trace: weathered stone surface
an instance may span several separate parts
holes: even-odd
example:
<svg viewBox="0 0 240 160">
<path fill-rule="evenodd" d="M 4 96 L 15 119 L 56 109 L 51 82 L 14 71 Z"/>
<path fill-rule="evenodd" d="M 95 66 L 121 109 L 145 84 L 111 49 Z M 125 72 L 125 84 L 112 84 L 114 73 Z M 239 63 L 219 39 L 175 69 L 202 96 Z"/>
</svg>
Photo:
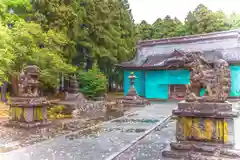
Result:
<svg viewBox="0 0 240 160">
<path fill-rule="evenodd" d="M 80 93 L 79 92 L 79 85 L 75 75 L 73 76 L 71 76 L 70 83 L 70 87 L 68 88 L 68 92 L 74 94 Z"/>
<path fill-rule="evenodd" d="M 10 100 L 9 105 L 10 103 L 9 111 L 10 115 L 9 122 L 10 125 L 14 125 L 14 124 L 20 127 L 25 127 L 27 128 L 42 125 L 47 124 L 47 106 L 50 102 L 44 97 L 40 97 L 39 92 L 39 77 L 40 71 L 38 66 L 32 65 L 33 66 L 28 66 L 22 70 L 21 74 L 19 76 L 18 83 L 19 81 L 18 88 L 18 95 L 15 97 L 10 97 Z"/>
<path fill-rule="evenodd" d="M 174 142 L 170 143 L 171 149 L 173 150 L 167 151 L 163 151 L 162 154 L 164 157 L 177 159 L 192 160 L 203 160 L 214 159 L 219 160 L 219 159 L 223 160 L 227 159 L 231 160 L 240 159 L 240 151 L 236 150 L 230 149 L 231 147 L 227 145 L 217 144 L 212 143 L 192 142 L 186 141 L 184 142 Z"/>
<path fill-rule="evenodd" d="M 180 54 L 179 55 L 178 59 L 183 62 L 184 62 L 184 67 L 190 68 L 191 72 L 191 83 L 187 85 L 186 86 L 186 101 L 191 102 L 224 102 L 226 101 L 230 91 L 231 86 L 231 82 L 229 65 L 225 60 L 221 59 L 215 60 L 212 65 L 208 62 L 201 52 L 186 52 L 176 51 Z M 194 93 L 194 87 L 196 87 L 197 86 L 192 84 L 196 83 L 200 84 L 198 86 L 204 88 L 205 92 L 204 96 L 198 96 L 199 92 L 198 93 Z"/>
<path fill-rule="evenodd" d="M 240 159 L 237 150 L 229 150 L 229 146 L 234 144 L 234 118 L 239 117 L 239 113 L 232 110 L 232 103 L 225 102 L 230 90 L 230 77 L 229 66 L 226 61 L 221 59 L 216 61 L 212 67 L 206 59 L 196 52 L 197 53 L 184 53 L 182 57 L 184 61 L 184 66 L 191 68 L 191 84 L 186 86 L 187 87 L 186 94 L 186 100 L 178 103 L 178 107 L 172 111 L 173 115 L 177 116 L 176 137 L 177 143 L 170 143 L 171 149 L 170 151 L 163 151 L 162 156 L 170 158 L 189 160 L 211 160 Z M 206 92 L 204 96 L 200 97 L 193 92 L 193 82 L 197 82 L 204 88 Z M 208 145 L 211 143 L 215 145 Z M 207 142 L 209 143 L 202 143 Z"/>
<path fill-rule="evenodd" d="M 138 95 L 135 88 L 134 87 L 134 80 L 136 77 L 135 78 L 133 71 L 128 78 L 130 79 L 130 87 L 127 95 L 122 98 L 118 99 L 118 103 L 122 104 L 126 107 L 143 107 L 150 104 L 150 102 L 146 99 L 139 96 Z"/>
<path fill-rule="evenodd" d="M 181 110 L 196 110 L 209 111 L 213 110 L 224 111 L 232 111 L 232 104 L 226 101 L 225 103 L 209 102 L 188 102 L 184 100 L 178 103 L 178 109 Z"/>
<path fill-rule="evenodd" d="M 196 117 L 203 117 L 222 118 L 231 118 L 238 117 L 240 113 L 232 111 L 232 104 L 228 102 L 223 103 L 211 102 L 189 102 L 183 101 L 178 103 L 178 108 L 172 111 L 173 115 L 181 116 Z"/>
</svg>

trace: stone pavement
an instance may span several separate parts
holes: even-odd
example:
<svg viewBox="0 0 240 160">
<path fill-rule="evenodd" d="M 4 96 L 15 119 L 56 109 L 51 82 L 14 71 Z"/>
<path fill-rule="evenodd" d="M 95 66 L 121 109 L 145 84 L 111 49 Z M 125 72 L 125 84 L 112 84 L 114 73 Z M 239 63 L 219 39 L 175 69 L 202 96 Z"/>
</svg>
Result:
<svg viewBox="0 0 240 160">
<path fill-rule="evenodd" d="M 71 160 L 69 159 L 78 160 L 103 160 L 107 159 L 118 152 L 124 147 L 132 143 L 138 137 L 142 136 L 150 129 L 164 121 L 170 114 L 171 116 L 172 109 L 176 107 L 176 102 L 156 102 L 140 110 L 130 114 L 114 120 L 110 121 L 89 129 L 72 133 L 68 135 L 55 138 L 51 140 L 17 150 L 5 153 L 0 156 L 0 160 L 41 160 L 45 159 L 50 160 Z M 157 145 L 160 141 L 164 141 L 164 138 L 159 138 L 154 140 Z M 167 135 L 164 137 L 168 137 L 168 133 Z M 155 138 L 157 135 L 155 133 Z"/>
<path fill-rule="evenodd" d="M 170 142 L 175 140 L 175 124 L 176 124 L 173 120 L 169 120 L 164 127 L 161 126 L 156 128 L 156 129 L 144 138 L 124 152 L 116 158 L 114 160 L 162 160 L 162 154 L 161 152 L 162 150 L 167 148 Z"/>
<path fill-rule="evenodd" d="M 175 141 L 176 122 L 172 119 L 171 119 L 165 123 L 167 125 L 160 126 L 158 127 L 152 132 L 134 145 L 133 145 L 124 152 L 114 159 L 112 160 L 173 160 L 171 159 L 162 157 L 162 152 L 163 150 L 167 150 L 170 148 L 169 143 L 173 141 Z M 236 149 L 240 149 L 240 136 L 236 136 L 240 134 L 240 127 L 239 129 L 240 123 L 240 118 L 237 119 L 235 119 L 234 126 L 235 130 L 234 135 L 235 133 L 235 147 Z M 240 108 L 238 102 L 232 102 L 233 104 L 233 108 L 240 111 Z"/>
</svg>

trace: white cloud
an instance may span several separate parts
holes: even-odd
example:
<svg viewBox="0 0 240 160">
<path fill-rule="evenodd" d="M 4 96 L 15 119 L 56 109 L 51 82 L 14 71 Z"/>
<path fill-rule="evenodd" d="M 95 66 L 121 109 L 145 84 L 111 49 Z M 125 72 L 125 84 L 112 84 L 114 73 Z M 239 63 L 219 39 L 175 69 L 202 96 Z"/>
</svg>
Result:
<svg viewBox="0 0 240 160">
<path fill-rule="evenodd" d="M 210 9 L 214 11 L 219 10 L 223 10 L 226 14 L 230 14 L 233 12 L 240 12 L 240 0 L 129 0 L 130 6 L 132 10 L 132 13 L 136 23 L 138 23 L 142 21 L 140 20 L 145 20 L 149 23 L 153 23 L 158 17 L 163 18 L 167 15 L 169 15 L 173 17 L 175 17 L 175 16 L 181 20 L 184 20 L 188 12 L 195 9 L 197 5 L 201 3 L 205 5 Z"/>
</svg>

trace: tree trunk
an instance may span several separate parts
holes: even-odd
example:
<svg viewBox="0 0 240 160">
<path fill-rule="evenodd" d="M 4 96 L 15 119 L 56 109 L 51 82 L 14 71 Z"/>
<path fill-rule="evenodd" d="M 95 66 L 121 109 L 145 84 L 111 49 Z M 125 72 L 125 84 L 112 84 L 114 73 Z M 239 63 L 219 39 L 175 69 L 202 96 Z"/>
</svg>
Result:
<svg viewBox="0 0 240 160">
<path fill-rule="evenodd" d="M 108 81 L 108 91 L 111 92 L 112 90 L 112 76 L 109 76 Z"/>
<path fill-rule="evenodd" d="M 17 96 L 18 94 L 18 78 L 17 74 L 13 74 L 12 73 L 11 78 L 10 82 L 11 80 L 12 90 L 12 94 L 13 96 Z"/>
<path fill-rule="evenodd" d="M 1 101 L 3 102 L 7 102 L 7 97 L 6 96 L 7 92 L 7 88 L 8 84 L 7 82 L 4 82 L 1 88 Z"/>
</svg>

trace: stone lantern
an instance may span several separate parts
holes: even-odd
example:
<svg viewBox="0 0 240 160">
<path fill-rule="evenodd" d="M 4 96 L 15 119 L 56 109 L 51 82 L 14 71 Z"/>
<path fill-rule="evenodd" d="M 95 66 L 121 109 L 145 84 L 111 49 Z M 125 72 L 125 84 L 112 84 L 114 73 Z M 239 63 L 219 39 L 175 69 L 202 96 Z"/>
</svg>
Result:
<svg viewBox="0 0 240 160">
<path fill-rule="evenodd" d="M 120 103 L 124 105 L 126 107 L 136 107 L 143 106 L 143 107 L 150 104 L 151 103 L 147 100 L 143 98 L 138 95 L 136 90 L 134 86 L 134 81 L 137 77 L 134 75 L 134 71 L 133 73 L 132 71 L 128 77 L 130 80 L 130 87 L 128 91 L 127 95 L 120 99 Z"/>
</svg>

